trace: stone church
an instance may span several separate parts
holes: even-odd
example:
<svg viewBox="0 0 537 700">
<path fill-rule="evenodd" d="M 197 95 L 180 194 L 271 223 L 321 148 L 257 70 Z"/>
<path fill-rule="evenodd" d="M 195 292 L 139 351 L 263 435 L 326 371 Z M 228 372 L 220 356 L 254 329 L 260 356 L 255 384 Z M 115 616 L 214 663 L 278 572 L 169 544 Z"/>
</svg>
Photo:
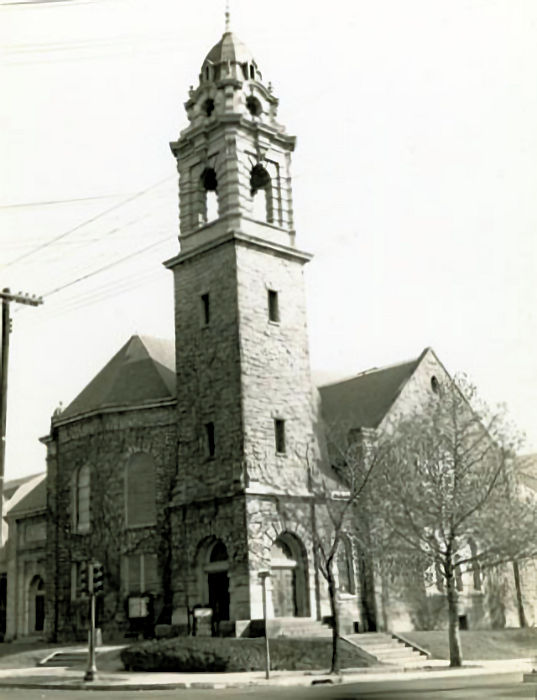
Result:
<svg viewBox="0 0 537 700">
<path fill-rule="evenodd" d="M 198 87 L 191 89 L 185 106 L 189 124 L 171 146 L 179 172 L 180 252 L 165 263 L 175 280 L 175 342 L 133 336 L 66 408 L 52 417 L 50 434 L 42 440 L 47 445 L 47 476 L 34 487 L 40 490 L 13 507 L 7 517 L 13 532 L 10 566 L 16 577 L 8 588 L 7 637 L 40 634 L 59 640 L 84 639 L 87 627 L 87 599 L 82 589 L 85 561 L 95 558 L 105 567 L 104 594 L 98 598 L 98 616 L 105 640 L 128 634 L 152 634 L 158 625 L 172 625 L 176 631 L 189 632 L 202 618 L 195 611 L 212 610 L 212 630 L 220 634 L 248 634 L 262 615 L 262 572 L 269 571 L 268 614 L 276 626 L 297 617 L 315 623 L 330 615 L 326 586 L 319 572 L 312 540 L 316 504 L 311 488 L 311 469 L 322 469 L 322 419 L 350 421 L 353 428 L 379 429 L 401 402 L 418 400 L 451 378 L 430 348 L 412 361 L 361 373 L 351 379 L 315 389 L 310 373 L 303 271 L 311 256 L 297 245 L 293 223 L 291 160 L 296 141 L 278 121 L 278 102 L 249 50 L 228 30 L 202 61 Z M 413 624 L 408 608 L 395 598 L 388 603 L 373 575 L 368 585 L 363 556 L 349 538 L 338 559 L 339 602 L 350 630 L 407 629 Z M 28 550 L 29 520 L 46 525 L 46 534 Z M 484 594 L 468 581 L 467 599 Z"/>
</svg>

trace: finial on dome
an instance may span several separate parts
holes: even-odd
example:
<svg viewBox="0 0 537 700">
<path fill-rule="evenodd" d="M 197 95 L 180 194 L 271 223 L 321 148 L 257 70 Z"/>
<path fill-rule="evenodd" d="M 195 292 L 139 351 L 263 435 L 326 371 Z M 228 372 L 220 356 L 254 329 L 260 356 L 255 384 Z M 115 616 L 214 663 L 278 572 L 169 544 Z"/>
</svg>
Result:
<svg viewBox="0 0 537 700">
<path fill-rule="evenodd" d="M 226 33 L 231 31 L 230 26 L 230 0 L 226 0 L 225 21 L 225 31 Z"/>
</svg>

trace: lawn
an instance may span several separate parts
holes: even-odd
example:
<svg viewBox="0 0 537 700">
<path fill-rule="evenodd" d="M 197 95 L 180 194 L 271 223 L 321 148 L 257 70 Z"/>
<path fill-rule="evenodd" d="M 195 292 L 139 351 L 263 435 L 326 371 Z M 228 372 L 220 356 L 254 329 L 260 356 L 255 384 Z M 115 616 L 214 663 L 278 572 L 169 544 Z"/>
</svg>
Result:
<svg viewBox="0 0 537 700">
<path fill-rule="evenodd" d="M 53 652 L 62 648 L 61 645 L 56 645 L 44 642 L 32 642 L 28 643 L 22 642 L 16 642 L 12 643 L 0 643 L 0 668 L 22 668 L 34 666 L 41 660 Z"/>
<path fill-rule="evenodd" d="M 263 670 L 265 662 L 264 651 L 264 640 L 260 638 L 223 638 L 180 637 L 171 639 L 138 643 L 122 650 L 120 656 L 126 670 L 139 671 L 160 671 L 227 672 Z M 271 669 L 276 670 L 306 670 L 329 669 L 331 660 L 331 639 L 317 639 L 277 638 L 270 640 Z M 359 649 L 342 640 L 340 647 L 341 668 L 356 668 L 368 666 L 370 662 Z"/>
<path fill-rule="evenodd" d="M 464 660 L 484 660 L 537 657 L 537 628 L 518 629 L 514 628 L 499 630 L 465 630 L 460 632 L 463 655 Z M 433 631 L 419 631 L 405 632 L 403 636 L 431 652 L 433 658 L 440 659 L 449 659 L 448 630 L 435 630 Z"/>
</svg>

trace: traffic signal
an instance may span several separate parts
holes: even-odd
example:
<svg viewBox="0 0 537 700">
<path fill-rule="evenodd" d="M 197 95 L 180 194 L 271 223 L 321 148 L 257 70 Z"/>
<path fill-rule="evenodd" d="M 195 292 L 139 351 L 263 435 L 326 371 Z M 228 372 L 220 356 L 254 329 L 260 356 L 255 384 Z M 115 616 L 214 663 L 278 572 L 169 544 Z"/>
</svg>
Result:
<svg viewBox="0 0 537 700">
<path fill-rule="evenodd" d="M 79 575 L 80 591 L 82 595 L 88 595 L 88 564 L 85 562 L 79 562 Z"/>
<path fill-rule="evenodd" d="M 92 566 L 93 572 L 93 592 L 96 594 L 102 592 L 104 588 L 104 569 L 103 565 L 98 562 L 94 562 Z"/>
</svg>

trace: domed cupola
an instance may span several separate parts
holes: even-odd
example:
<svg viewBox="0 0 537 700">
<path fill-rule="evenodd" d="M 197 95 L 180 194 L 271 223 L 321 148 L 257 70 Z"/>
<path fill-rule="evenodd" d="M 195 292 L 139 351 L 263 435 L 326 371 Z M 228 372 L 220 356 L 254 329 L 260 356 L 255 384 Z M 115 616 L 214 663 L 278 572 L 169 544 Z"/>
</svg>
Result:
<svg viewBox="0 0 537 700">
<path fill-rule="evenodd" d="M 219 42 L 215 44 L 204 59 L 199 76 L 199 83 L 197 89 L 191 88 L 188 100 L 185 105 L 189 122 L 196 125 L 207 123 L 207 119 L 213 120 L 220 115 L 229 114 L 241 115 L 245 118 L 269 125 L 273 128 L 281 129 L 276 121 L 278 100 L 273 96 L 271 85 L 264 85 L 258 65 L 251 52 L 229 28 L 229 20 L 227 20 L 226 30 Z"/>
<path fill-rule="evenodd" d="M 204 60 L 200 76 L 200 83 L 206 82 L 210 80 L 218 80 L 222 77 L 232 77 L 242 80 L 256 80 L 261 82 L 262 77 L 252 53 L 238 37 L 230 31 L 226 31 L 218 43 L 213 47 Z"/>
</svg>

